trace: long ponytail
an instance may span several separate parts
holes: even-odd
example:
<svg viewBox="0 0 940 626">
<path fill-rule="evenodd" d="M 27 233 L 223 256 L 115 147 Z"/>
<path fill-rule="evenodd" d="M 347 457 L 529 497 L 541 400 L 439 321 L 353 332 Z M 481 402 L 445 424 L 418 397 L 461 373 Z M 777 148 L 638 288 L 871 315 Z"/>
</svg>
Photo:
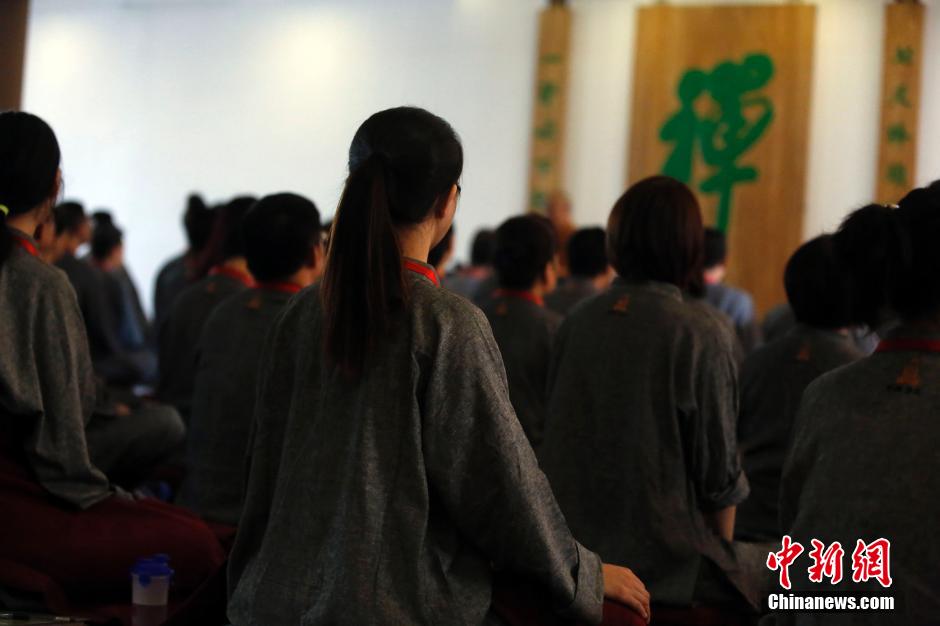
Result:
<svg viewBox="0 0 940 626">
<path fill-rule="evenodd" d="M 394 318 L 408 300 L 409 295 L 403 271 L 398 229 L 421 223 L 439 204 L 460 176 L 463 160 L 462 149 L 454 131 L 444 120 L 419 108 L 402 107 L 383 111 L 372 116 L 359 128 L 350 148 L 349 173 L 334 219 L 325 270 L 320 290 L 324 314 L 324 351 L 329 362 L 354 379 L 362 374 L 369 356 L 394 329 Z"/>
<path fill-rule="evenodd" d="M 325 306 L 324 332 L 326 353 L 343 371 L 354 376 L 360 372 L 366 355 L 374 346 L 376 338 L 388 332 L 391 315 L 404 296 L 404 279 L 400 259 L 401 253 L 388 206 L 385 167 L 380 157 L 373 155 L 350 174 L 336 212 L 321 293 Z"/>
<path fill-rule="evenodd" d="M 0 116 L 0 205 L 4 207 L 0 211 L 0 268 L 8 258 L 13 248 L 13 239 L 7 224 L 10 217 L 27 213 L 53 197 L 57 190 L 58 171 L 60 160 L 59 146 L 53 130 L 40 118 L 25 112 L 2 112 Z"/>
</svg>

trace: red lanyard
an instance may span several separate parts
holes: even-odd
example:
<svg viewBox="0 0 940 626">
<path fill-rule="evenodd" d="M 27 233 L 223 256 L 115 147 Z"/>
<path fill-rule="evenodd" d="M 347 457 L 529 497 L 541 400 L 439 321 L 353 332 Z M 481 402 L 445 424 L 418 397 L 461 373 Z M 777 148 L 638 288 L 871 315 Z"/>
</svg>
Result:
<svg viewBox="0 0 940 626">
<path fill-rule="evenodd" d="M 940 340 L 914 339 L 907 339 L 899 338 L 897 339 L 889 339 L 880 341 L 875 351 L 876 353 L 909 351 L 914 352 L 940 352 Z"/>
<path fill-rule="evenodd" d="M 254 287 L 254 280 L 249 274 L 232 267 L 220 265 L 212 269 L 209 274 L 211 276 L 219 275 L 231 278 L 239 282 L 248 287 Z"/>
<path fill-rule="evenodd" d="M 285 282 L 262 282 L 257 284 L 257 288 L 271 291 L 284 292 L 282 293 L 294 294 L 300 291 L 303 288 L 295 283 Z"/>
<path fill-rule="evenodd" d="M 35 245 L 29 240 L 15 233 L 11 233 L 17 245 L 33 256 L 38 257 L 39 256 L 38 251 Z"/>
<path fill-rule="evenodd" d="M 404 259 L 404 265 L 407 270 L 423 275 L 436 286 L 440 287 L 440 280 L 434 270 L 416 261 L 409 259 Z"/>
<path fill-rule="evenodd" d="M 544 300 L 539 296 L 527 291 L 507 289 L 502 288 L 497 290 L 492 294 L 496 298 L 513 298 L 525 300 L 537 305 L 538 306 L 544 306 Z"/>
</svg>

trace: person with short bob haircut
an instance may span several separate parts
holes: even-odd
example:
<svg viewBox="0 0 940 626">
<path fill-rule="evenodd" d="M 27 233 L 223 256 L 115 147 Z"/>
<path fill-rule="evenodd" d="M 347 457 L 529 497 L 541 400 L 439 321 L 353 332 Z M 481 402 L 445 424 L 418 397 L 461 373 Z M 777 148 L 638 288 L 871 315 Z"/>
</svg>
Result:
<svg viewBox="0 0 940 626">
<path fill-rule="evenodd" d="M 237 526 L 242 508 L 244 463 L 251 427 L 260 362 L 267 333 L 292 296 L 318 279 L 323 269 L 320 216 L 313 202 L 294 193 L 279 193 L 262 198 L 245 215 L 243 226 L 247 265 L 256 281 L 255 288 L 238 292 L 222 302 L 210 315 L 200 337 L 193 404 L 187 441 L 187 473 L 177 502 L 213 521 Z"/>
<path fill-rule="evenodd" d="M 582 301 L 604 290 L 609 286 L 614 274 L 606 253 L 606 233 L 602 227 L 589 227 L 577 230 L 569 239 L 567 255 L 570 275 L 560 283 L 556 289 L 546 297 L 546 304 L 550 309 L 563 316 Z"/>
<path fill-rule="evenodd" d="M 940 457 L 936 451 L 940 432 L 940 286 L 940 189 L 933 186 L 913 190 L 899 202 L 899 209 L 873 204 L 850 213 L 833 237 L 835 249 L 848 271 L 852 297 L 852 323 L 864 323 L 876 329 L 892 325 L 871 355 L 820 376 L 804 392 L 794 424 L 791 447 L 784 466 L 780 495 L 780 527 L 808 551 L 814 548 L 813 540 L 825 542 L 825 549 L 838 542 L 848 563 L 872 562 L 872 576 L 859 579 L 847 573 L 839 584 L 823 583 L 834 592 L 894 597 L 894 610 L 867 614 L 861 624 L 929 624 L 940 614 L 940 545 L 933 538 L 933 520 L 940 518 Z M 794 593 L 820 588 L 804 574 L 795 577 L 790 569 Z M 788 625 L 798 621 L 792 613 L 775 614 L 777 624 Z M 845 623 L 833 615 L 820 615 L 819 624 Z"/>
<path fill-rule="evenodd" d="M 628 569 L 605 566 L 572 537 L 512 409 L 500 355 L 484 315 L 465 299 L 444 289 L 426 258 L 453 223 L 464 153 L 454 129 L 444 120 L 420 108 L 400 107 L 375 113 L 359 127 L 350 145 L 347 180 L 336 212 L 323 280 L 289 301 L 270 332 L 261 365 L 244 509 L 230 560 L 228 618 L 236 625 L 295 626 L 300 623 L 347 624 L 481 624 L 493 621 L 492 590 L 496 568 L 543 589 L 546 605 L 578 621 L 600 622 L 604 593 L 649 617 L 646 590 Z"/>
<path fill-rule="evenodd" d="M 506 369 L 511 400 L 517 416 L 532 446 L 537 447 L 540 442 L 545 419 L 548 370 L 554 337 L 562 318 L 545 307 L 544 297 L 551 293 L 557 281 L 556 270 L 557 259 L 554 229 L 548 219 L 535 215 L 512 217 L 497 229 L 494 262 L 499 287 L 482 309 L 490 323 Z"/>
<path fill-rule="evenodd" d="M 608 252 L 619 275 L 609 290 L 581 304 L 565 319 L 557 335 L 549 378 L 549 413 L 539 457 L 573 533 L 612 562 L 637 564 L 655 602 L 684 608 L 699 603 L 757 608 L 760 602 L 757 584 L 763 564 L 743 560 L 732 541 L 735 507 L 748 495 L 748 484 L 739 462 L 734 426 L 738 407 L 736 369 L 732 349 L 715 317 L 703 316 L 683 302 L 682 293 L 702 270 L 703 230 L 698 201 L 686 185 L 670 177 L 656 176 L 638 181 L 615 202 L 608 223 Z"/>
<path fill-rule="evenodd" d="M 778 504 L 781 472 L 791 439 L 793 423 L 803 392 L 811 382 L 826 372 L 857 360 L 864 356 L 855 346 L 849 331 L 852 321 L 852 298 L 849 274 L 835 250 L 832 235 L 822 235 L 802 245 L 790 258 L 785 268 L 784 282 L 788 299 L 798 323 L 784 336 L 759 348 L 745 359 L 741 371 L 741 406 L 738 424 L 738 433 L 743 465 L 751 486 L 751 495 L 737 508 L 736 537 L 747 541 L 777 541 L 781 536 Z"/>
</svg>

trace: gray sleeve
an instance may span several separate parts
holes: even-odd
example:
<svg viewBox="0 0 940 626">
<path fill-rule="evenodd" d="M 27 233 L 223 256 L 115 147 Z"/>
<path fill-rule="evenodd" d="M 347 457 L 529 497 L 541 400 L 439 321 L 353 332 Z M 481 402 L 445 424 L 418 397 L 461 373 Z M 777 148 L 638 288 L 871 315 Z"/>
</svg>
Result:
<svg viewBox="0 0 940 626">
<path fill-rule="evenodd" d="M 423 419 L 423 442 L 426 465 L 432 492 L 440 499 L 464 535 L 477 545 L 499 569 L 507 569 L 539 583 L 551 594 L 553 608 L 563 615 L 597 624 L 602 619 L 603 585 L 600 558 L 575 542 L 511 406 L 504 369 L 496 345 L 485 319 L 480 314 L 460 323 L 461 330 L 445 334 L 429 369 L 424 406 L 429 407 Z"/>
<path fill-rule="evenodd" d="M 74 293 L 71 289 L 47 290 L 39 306 L 40 314 L 33 339 L 36 370 L 41 398 L 37 422 L 26 442 L 26 452 L 29 462 L 39 481 L 49 492 L 81 508 L 87 508 L 111 495 L 108 479 L 90 460 L 85 434 L 85 425 L 94 407 L 96 392 L 85 332 Z"/>
<path fill-rule="evenodd" d="M 736 366 L 729 348 L 723 342 L 711 341 L 706 343 L 698 357 L 695 378 L 698 413 L 691 426 L 686 444 L 690 450 L 692 478 L 700 508 L 707 513 L 742 503 L 749 494 L 749 486 L 742 468 L 737 444 L 736 431 L 739 397 Z"/>
<path fill-rule="evenodd" d="M 242 476 L 243 507 L 237 535 L 230 554 L 227 575 L 229 598 L 233 593 L 250 561 L 260 549 L 269 518 L 277 481 L 277 474 L 283 449 L 287 416 L 290 411 L 291 386 L 295 384 L 290 346 L 292 332 L 281 330 L 284 310 L 268 331 L 259 363 L 256 400 L 247 444 Z"/>
</svg>

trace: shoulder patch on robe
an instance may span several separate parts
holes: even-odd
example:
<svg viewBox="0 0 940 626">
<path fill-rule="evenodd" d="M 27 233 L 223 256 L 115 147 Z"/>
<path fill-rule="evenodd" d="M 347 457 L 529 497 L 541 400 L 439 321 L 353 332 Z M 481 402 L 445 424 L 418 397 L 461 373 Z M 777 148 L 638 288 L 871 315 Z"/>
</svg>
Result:
<svg viewBox="0 0 940 626">
<path fill-rule="evenodd" d="M 629 307 L 630 299 L 630 295 L 623 295 L 615 301 L 610 310 L 610 312 L 619 314 L 623 314 L 627 313 Z"/>
<path fill-rule="evenodd" d="M 919 394 L 921 385 L 920 370 L 920 364 L 921 360 L 920 356 L 915 356 L 906 364 L 896 379 L 894 384 L 888 385 L 888 390 L 897 392 Z"/>
<path fill-rule="evenodd" d="M 261 296 L 254 296 L 248 300 L 246 304 L 246 308 L 252 310 L 257 310 L 261 309 L 263 303 Z"/>
<path fill-rule="evenodd" d="M 800 362 L 809 362 L 811 359 L 811 350 L 809 342 L 805 342 L 801 345 L 800 349 L 796 355 L 796 360 Z"/>
<path fill-rule="evenodd" d="M 206 286 L 206 293 L 212 294 L 213 293 L 217 290 L 217 286 L 215 282 L 208 282 Z"/>
<path fill-rule="evenodd" d="M 499 303 L 495 310 L 495 314 L 499 316 L 506 316 L 508 313 L 508 305 L 504 302 Z"/>
</svg>

